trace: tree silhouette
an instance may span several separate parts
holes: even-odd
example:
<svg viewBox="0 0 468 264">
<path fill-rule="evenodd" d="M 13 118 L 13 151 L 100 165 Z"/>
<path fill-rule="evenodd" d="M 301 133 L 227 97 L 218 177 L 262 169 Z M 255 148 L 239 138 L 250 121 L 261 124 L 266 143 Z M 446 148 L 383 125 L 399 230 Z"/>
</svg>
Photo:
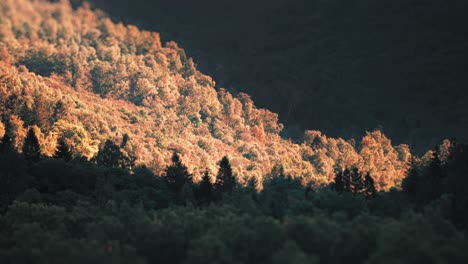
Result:
<svg viewBox="0 0 468 264">
<path fill-rule="evenodd" d="M 39 141 L 37 137 L 33 128 L 30 128 L 25 139 L 24 144 L 22 149 L 22 153 L 25 158 L 28 162 L 32 162 L 34 163 L 39 161 L 41 155 Z"/>
<path fill-rule="evenodd" d="M 73 157 L 70 149 L 68 145 L 63 138 L 60 138 L 58 142 L 58 145 L 56 150 L 54 154 L 54 158 L 57 159 L 61 159 L 67 162 L 71 160 L 72 160 Z"/>
<path fill-rule="evenodd" d="M 171 190 L 177 194 L 179 194 L 185 184 L 192 179 L 192 175 L 188 173 L 187 167 L 183 164 L 179 156 L 175 151 L 172 156 L 172 164 L 166 168 L 164 174 L 164 178 L 166 183 Z"/>
<path fill-rule="evenodd" d="M 343 192 L 350 192 L 351 190 L 351 172 L 347 167 L 343 172 Z"/>
<path fill-rule="evenodd" d="M 336 171 L 333 188 L 336 192 L 341 193 L 344 191 L 343 171 L 340 169 Z"/>
<path fill-rule="evenodd" d="M 358 168 L 354 167 L 350 172 L 350 186 L 349 188 L 352 193 L 357 194 L 362 192 L 365 188 L 365 180 L 361 172 L 359 172 Z"/>
<path fill-rule="evenodd" d="M 0 153 L 5 153 L 11 150 L 12 150 L 12 140 L 10 136 L 7 134 L 9 134 L 6 130 L 4 134 L 4 135 L 0 143 Z"/>
<path fill-rule="evenodd" d="M 369 198 L 375 197 L 376 193 L 375 183 L 369 172 L 368 172 L 365 177 L 364 182 L 365 190 L 365 195 L 368 199 Z"/>
<path fill-rule="evenodd" d="M 203 177 L 202 176 L 202 181 L 200 182 L 197 194 L 197 197 L 201 203 L 208 203 L 212 200 L 213 192 L 213 184 L 211 183 L 208 170 L 206 170 Z"/>
<path fill-rule="evenodd" d="M 372 178 L 368 173 L 364 178 L 363 173 L 359 172 L 358 168 L 355 167 L 351 169 L 346 168 L 345 170 L 337 170 L 335 177 L 335 182 L 333 186 L 334 190 L 339 193 L 348 192 L 355 194 L 365 193 L 367 189 L 367 184 L 372 185 L 373 192 L 377 191 L 376 190 L 374 184 L 375 184 Z M 366 178 L 369 175 L 369 179 Z"/>
<path fill-rule="evenodd" d="M 216 191 L 220 193 L 231 192 L 235 186 L 236 182 L 235 178 L 233 175 L 232 168 L 231 168 L 229 160 L 227 156 L 224 156 L 220 162 L 220 167 L 216 178 L 215 187 Z"/>
<path fill-rule="evenodd" d="M 95 161 L 98 166 L 107 167 L 123 168 L 128 169 L 125 156 L 124 155 L 121 151 L 119 147 L 114 142 L 110 140 L 106 140 L 104 147 L 101 149 L 99 151 L 95 158 Z"/>
</svg>

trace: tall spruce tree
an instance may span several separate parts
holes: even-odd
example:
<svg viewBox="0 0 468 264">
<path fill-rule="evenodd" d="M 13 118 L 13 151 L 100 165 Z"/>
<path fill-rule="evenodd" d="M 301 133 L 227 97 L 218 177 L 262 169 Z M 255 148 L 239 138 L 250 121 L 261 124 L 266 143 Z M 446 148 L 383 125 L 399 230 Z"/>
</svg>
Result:
<svg viewBox="0 0 468 264">
<path fill-rule="evenodd" d="M 213 197 L 213 184 L 211 183 L 208 170 L 206 170 L 199 185 L 197 195 L 198 200 L 202 203 L 210 203 Z"/>
<path fill-rule="evenodd" d="M 70 149 L 68 145 L 63 138 L 60 138 L 58 142 L 57 148 L 54 154 L 54 158 L 57 159 L 61 159 L 67 162 L 71 160 L 72 160 L 73 157 Z"/>
<path fill-rule="evenodd" d="M 231 192 L 234 188 L 236 184 L 236 181 L 231 168 L 229 160 L 227 156 L 224 156 L 220 162 L 219 169 L 216 179 L 215 186 L 216 191 L 220 193 Z"/>
<path fill-rule="evenodd" d="M 128 159 L 121 151 L 119 146 L 115 144 L 112 140 L 106 140 L 104 147 L 100 149 L 94 160 L 98 166 L 107 167 L 130 169 Z"/>
<path fill-rule="evenodd" d="M 164 173 L 164 179 L 169 189 L 171 189 L 174 193 L 179 194 L 186 183 L 192 180 L 192 175 L 188 173 L 188 169 L 182 162 L 179 155 L 175 151 L 172 156 L 172 161 L 171 165 L 167 167 Z"/>
<path fill-rule="evenodd" d="M 37 137 L 33 128 L 30 128 L 25 139 L 24 144 L 22 149 L 22 153 L 25 158 L 28 162 L 30 162 L 34 163 L 39 161 L 41 156 L 39 141 Z"/>
<path fill-rule="evenodd" d="M 337 170 L 335 175 L 333 188 L 336 192 L 341 193 L 344 191 L 343 170 L 339 169 Z"/>
</svg>

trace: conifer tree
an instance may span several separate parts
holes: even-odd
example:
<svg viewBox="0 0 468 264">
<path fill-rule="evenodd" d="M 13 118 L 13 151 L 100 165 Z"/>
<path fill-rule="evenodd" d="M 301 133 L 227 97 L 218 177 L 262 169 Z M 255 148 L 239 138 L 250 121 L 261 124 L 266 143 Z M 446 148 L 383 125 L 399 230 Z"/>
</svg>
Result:
<svg viewBox="0 0 468 264">
<path fill-rule="evenodd" d="M 335 182 L 333 186 L 335 191 L 339 193 L 342 193 L 344 190 L 343 173 L 343 171 L 341 170 L 337 170 L 335 176 L 334 182 Z"/>
<path fill-rule="evenodd" d="M 375 183 L 369 172 L 368 172 L 365 177 L 364 183 L 365 189 L 365 195 L 367 198 L 371 198 L 376 196 L 377 192 L 376 193 Z"/>
<path fill-rule="evenodd" d="M 220 162 L 220 166 L 216 179 L 215 185 L 215 189 L 220 193 L 231 192 L 235 186 L 236 182 L 235 178 L 232 171 L 229 160 L 227 156 L 224 156 Z"/>
<path fill-rule="evenodd" d="M 188 173 L 188 169 L 182 162 L 179 155 L 175 151 L 172 156 L 172 164 L 166 168 L 164 174 L 164 178 L 166 183 L 171 190 L 177 194 L 180 193 L 184 185 L 192 179 L 192 175 Z"/>
<path fill-rule="evenodd" d="M 61 159 L 67 162 L 71 160 L 72 160 L 73 157 L 70 149 L 68 145 L 63 138 L 60 138 L 58 142 L 58 145 L 54 155 L 55 160 L 56 159 Z"/>
<path fill-rule="evenodd" d="M 202 176 L 202 180 L 200 183 L 198 190 L 198 197 L 201 203 L 208 203 L 212 200 L 213 190 L 213 186 L 210 180 L 209 173 L 209 172 L 210 171 L 206 170 L 203 177 Z"/>
<path fill-rule="evenodd" d="M 95 161 L 98 166 L 108 167 L 121 168 L 126 168 L 125 163 L 125 158 L 119 147 L 114 142 L 110 140 L 106 140 L 104 147 L 101 149 L 99 151 L 95 158 Z"/>
<path fill-rule="evenodd" d="M 0 147 L 0 153 L 4 153 L 10 151 L 12 148 L 12 140 L 10 136 L 8 134 L 6 130 L 5 133 L 2 139 L 1 138 Z"/>
<path fill-rule="evenodd" d="M 359 172 L 358 168 L 354 167 L 350 172 L 351 173 L 350 178 L 350 186 L 349 188 L 352 193 L 357 194 L 362 192 L 365 188 L 365 180 L 361 172 Z"/>
<path fill-rule="evenodd" d="M 41 155 L 39 141 L 37 137 L 33 128 L 29 128 L 22 150 L 22 153 L 27 161 L 29 162 L 33 162 L 34 163 L 39 161 Z"/>
<path fill-rule="evenodd" d="M 350 192 L 351 190 L 351 172 L 347 167 L 343 172 L 343 177 L 342 175 L 343 181 L 343 192 Z"/>
</svg>

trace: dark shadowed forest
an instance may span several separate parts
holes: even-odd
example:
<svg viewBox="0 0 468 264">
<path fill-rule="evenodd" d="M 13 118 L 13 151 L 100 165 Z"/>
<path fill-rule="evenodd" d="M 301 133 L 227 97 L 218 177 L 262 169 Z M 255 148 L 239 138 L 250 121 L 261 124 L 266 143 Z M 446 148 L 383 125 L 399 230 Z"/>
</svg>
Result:
<svg viewBox="0 0 468 264">
<path fill-rule="evenodd" d="M 270 6 L 260 1 L 250 6 L 241 1 L 236 5 L 201 1 L 199 6 L 179 4 L 180 13 L 186 18 L 170 17 L 176 3 L 165 3 L 159 8 L 136 1 L 126 8 L 117 0 L 110 16 L 94 8 L 105 3 L 102 1 L 3 0 L 0 3 L 0 264 L 59 263 L 468 263 L 468 146 L 464 137 L 463 65 L 451 51 L 460 50 L 460 59 L 464 56 L 462 44 L 454 40 L 459 35 L 447 32 L 446 41 L 432 45 L 418 34 L 432 35 L 435 42 L 449 23 L 455 31 L 462 30 L 463 21 L 458 21 L 463 5 L 460 0 L 442 8 L 435 1 L 407 1 L 420 9 L 397 27 L 415 33 L 403 42 L 404 32 L 391 51 L 381 50 L 388 42 L 373 26 L 391 25 L 382 14 L 403 16 L 408 9 L 392 9 L 402 5 L 403 1 L 379 5 L 365 1 L 360 4 L 335 0 L 287 3 L 273 0 Z M 210 30 L 230 27 L 220 7 L 230 15 L 246 11 L 243 23 L 249 24 L 256 16 L 260 23 L 253 28 L 274 35 L 282 28 L 283 32 L 269 49 L 252 42 L 252 52 L 266 58 L 251 64 L 240 41 L 226 46 L 226 35 L 218 34 L 219 41 L 207 45 L 213 54 L 197 49 L 197 43 Z M 393 72 L 407 47 L 418 44 L 444 49 L 449 55 L 431 53 L 427 59 L 450 62 L 444 70 L 410 56 L 401 72 L 413 68 L 415 76 Z M 357 62 L 352 55 L 346 64 L 341 59 L 349 50 L 358 50 L 356 39 L 346 35 L 358 32 L 375 32 Z M 396 61 L 388 67 L 392 73 L 382 79 L 381 68 L 375 67 L 376 75 L 368 75 L 363 68 L 393 57 Z M 430 20 L 417 14 L 421 10 L 432 10 L 432 15 L 451 18 L 439 27 L 422 26 Z M 404 90 L 420 77 L 433 78 L 417 91 Z M 285 49 L 284 56 L 294 55 L 289 65 L 276 58 L 278 49 Z M 200 28 L 200 36 L 187 35 L 175 29 L 186 22 L 188 33 Z M 399 124 L 391 123 L 406 115 L 411 138 Z M 202 72 L 191 56 L 197 57 L 218 82 Z M 202 3 L 213 3 L 211 15 L 198 19 L 194 14 L 207 14 Z M 302 53 L 311 47 L 320 48 L 320 57 L 306 56 Z M 258 67 L 255 81 L 242 71 Z M 442 97 L 439 83 L 451 76 Z M 280 114 L 258 107 L 251 98 L 257 99 L 261 106 L 277 110 Z M 150 9 L 163 20 L 148 20 Z M 131 24 L 140 9 L 140 21 L 134 22 L 148 31 Z M 296 88 L 286 95 L 280 85 Z M 380 24 L 368 23 L 372 12 Z M 274 13 L 283 19 L 262 20 Z M 309 27 L 311 21 L 323 22 L 320 27 Z M 384 115 L 373 118 L 377 106 Z M 226 68 L 213 71 L 213 62 Z M 242 88 L 244 82 L 249 82 L 251 91 Z M 312 115 L 303 105 L 317 109 Z M 233 66 L 234 64 L 248 65 L 244 70 Z M 186 37 L 190 52 L 183 49 Z M 273 32 L 266 30 L 265 25 L 277 29 Z M 283 43 L 296 43 L 295 49 Z M 425 130 L 430 119 L 433 128 Z M 265 13 L 253 13 L 263 7 Z M 428 99 L 436 96 L 440 103 Z M 266 80 L 264 74 L 276 77 Z M 417 65 L 427 64 L 422 70 Z"/>
<path fill-rule="evenodd" d="M 304 186 L 300 181 L 284 174 L 282 166 L 275 167 L 264 179 L 262 189 L 258 191 L 256 181 L 241 186 L 236 180 L 227 157 L 221 158 L 217 173 L 212 175 L 207 171 L 199 182 L 195 183 L 179 155 L 174 152 L 170 164 L 160 177 L 144 166 L 135 166 L 133 157 L 124 154 L 120 146 L 109 140 L 93 159 L 73 158 L 67 143 L 60 142 L 52 158 L 41 157 L 37 138 L 32 128 L 27 134 L 21 155 L 13 151 L 8 138 L 2 140 L 0 160 L 1 172 L 0 259 L 2 263 L 295 263 L 461 263 L 467 262 L 468 194 L 468 146 L 453 143 L 447 154 L 437 149 L 428 164 L 413 164 L 400 189 L 393 189 L 388 192 L 377 192 L 371 175 L 354 168 L 336 171 L 334 183 L 321 186 Z"/>
</svg>

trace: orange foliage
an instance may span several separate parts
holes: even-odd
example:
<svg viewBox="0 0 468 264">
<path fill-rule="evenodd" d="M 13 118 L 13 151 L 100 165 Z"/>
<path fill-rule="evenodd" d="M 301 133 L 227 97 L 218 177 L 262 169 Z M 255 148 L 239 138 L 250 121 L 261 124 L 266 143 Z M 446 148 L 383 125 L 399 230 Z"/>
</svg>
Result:
<svg viewBox="0 0 468 264">
<path fill-rule="evenodd" d="M 358 153 L 352 144 L 342 139 L 329 138 L 317 131 L 306 131 L 303 144 L 299 145 L 278 136 L 284 125 L 278 123 L 278 115 L 264 109 L 257 109 L 249 96 L 242 93 L 236 97 L 224 89 L 216 90 L 214 80 L 197 70 L 193 61 L 174 41 L 162 44 L 158 33 L 140 30 L 136 27 L 113 23 L 103 12 L 90 10 L 86 5 L 74 11 L 66 0 L 53 3 L 43 0 L 1 0 L 0 8 L 0 111 L 7 116 L 16 147 L 20 149 L 27 127 L 37 125 L 41 131 L 41 145 L 46 156 L 53 153 L 55 141 L 62 136 L 71 147 L 73 154 L 91 158 L 106 139 L 118 141 L 127 133 L 131 141 L 124 150 L 137 158 L 137 164 L 144 164 L 160 174 L 169 161 L 172 151 L 177 150 L 196 178 L 207 168 L 213 173 L 217 167 L 216 162 L 226 155 L 230 157 L 232 168 L 242 183 L 253 177 L 260 181 L 277 164 L 282 164 L 286 174 L 319 184 L 331 183 L 336 168 L 359 166 L 361 171 L 370 171 L 380 189 L 388 189 L 401 181 L 412 153 L 404 146 L 394 148 L 380 131 L 369 133 L 362 140 L 362 149 Z"/>
</svg>

